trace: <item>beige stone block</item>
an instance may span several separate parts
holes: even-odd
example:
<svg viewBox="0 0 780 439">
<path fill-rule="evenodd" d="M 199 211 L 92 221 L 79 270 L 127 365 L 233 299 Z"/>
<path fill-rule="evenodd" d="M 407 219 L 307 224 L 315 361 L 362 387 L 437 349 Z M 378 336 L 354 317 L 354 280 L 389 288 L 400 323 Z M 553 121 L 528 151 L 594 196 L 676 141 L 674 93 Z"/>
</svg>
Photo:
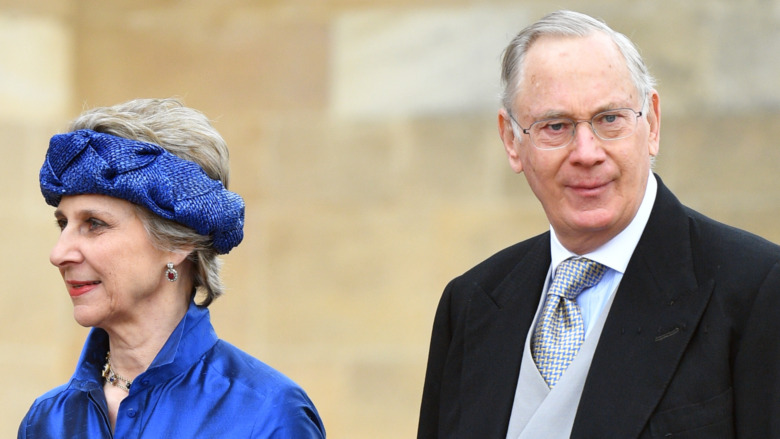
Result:
<svg viewBox="0 0 780 439">
<path fill-rule="evenodd" d="M 267 290 L 262 293 L 274 311 L 268 316 L 271 327 L 276 328 L 272 344 L 334 343 L 391 345 L 418 335 L 421 328 L 402 324 L 404 316 L 421 306 L 426 307 L 430 299 L 425 297 L 430 288 L 439 286 L 427 284 L 428 274 L 440 256 L 437 249 L 431 247 L 430 234 L 424 220 L 413 213 L 401 213 L 385 210 L 362 211 L 343 207 L 337 211 L 297 211 L 275 218 L 268 228 Z M 296 325 L 283 325 L 288 321 L 295 321 Z"/>
<path fill-rule="evenodd" d="M 717 48 L 713 53 L 712 65 L 707 66 L 706 72 L 710 75 L 710 91 L 712 110 L 730 114 L 735 111 L 759 112 L 777 110 L 780 99 L 780 58 L 774 55 L 780 51 L 780 9 L 776 4 L 768 7 L 736 8 L 724 6 L 708 9 L 706 25 L 706 35 L 712 46 Z"/>
<path fill-rule="evenodd" d="M 776 121 L 780 119 L 780 114 L 771 113 L 762 115 L 736 114 L 724 116 L 693 116 L 668 120 L 663 124 L 662 147 L 658 163 L 661 174 L 683 202 L 717 219 L 762 235 L 776 242 L 780 241 L 780 228 L 777 224 L 776 214 L 780 206 L 780 183 L 777 178 L 777 165 L 780 161 L 780 151 L 775 145 L 780 129 Z"/>
<path fill-rule="evenodd" d="M 0 120 L 18 122 L 29 120 L 49 120 L 59 118 L 71 102 L 72 90 L 70 86 L 73 80 L 73 60 L 69 55 L 73 52 L 74 43 L 70 30 L 61 22 L 53 18 L 0 11 L 0 57 L 3 61 L 0 66 Z"/>
<path fill-rule="evenodd" d="M 547 231 L 549 224 L 539 203 L 535 200 L 519 201 L 513 204 L 487 204 L 451 205 L 440 208 L 437 214 L 437 227 L 436 231 L 437 247 L 446 250 L 446 258 L 442 258 L 439 270 L 447 270 L 437 274 L 449 279 L 461 274 L 498 251 L 523 240 Z"/>
<path fill-rule="evenodd" d="M 0 122 L 0 152 L 4 158 L 0 162 L 0 184 L 2 188 L 0 192 L 0 202 L 15 208 L 0 210 L 0 219 L 11 221 L 17 221 L 21 218 L 38 220 L 44 218 L 52 223 L 47 224 L 53 230 L 53 208 L 46 204 L 41 194 L 38 182 L 40 168 L 44 162 L 49 140 L 52 134 L 61 130 L 61 124 L 52 122 L 45 123 L 34 119 L 30 124 L 18 123 L 7 124 Z"/>
<path fill-rule="evenodd" d="M 417 418 L 421 399 L 424 370 L 420 368 L 420 364 L 404 362 L 391 358 L 375 358 L 357 362 L 349 369 L 350 377 L 348 384 L 350 391 L 351 401 L 355 401 L 353 409 L 354 416 L 349 419 L 349 426 L 346 432 L 349 437 L 406 438 L 415 436 L 417 429 Z"/>
<path fill-rule="evenodd" d="M 337 117 L 354 118 L 383 118 L 406 115 L 448 114 L 495 108 L 499 91 L 499 60 L 503 47 L 527 20 L 520 7 L 507 14 L 507 9 L 478 4 L 466 7 L 370 9 L 344 12 L 334 21 L 331 78 L 332 99 L 331 110 Z"/>
<path fill-rule="evenodd" d="M 312 205 L 331 206 L 346 203 L 366 203 L 371 204 L 392 202 L 397 195 L 396 188 L 402 170 L 406 145 L 401 143 L 396 125 L 344 123 L 330 121 L 316 113 L 300 113 L 290 117 L 270 118 L 266 121 L 258 121 L 263 125 L 262 138 L 256 143 L 258 149 L 245 157 L 251 161 L 240 165 L 249 171 L 250 179 L 243 177 L 249 193 L 263 193 L 281 206 Z"/>
<path fill-rule="evenodd" d="M 280 117 L 273 112 L 251 111 L 242 111 L 213 121 L 214 127 L 221 133 L 227 144 L 230 151 L 230 168 L 231 172 L 230 189 L 240 194 L 246 200 L 248 208 L 258 208 L 273 192 L 273 188 L 280 178 L 277 159 L 275 155 L 274 142 L 278 140 L 278 128 L 284 117 Z M 247 220 L 252 219 L 247 214 Z"/>
<path fill-rule="evenodd" d="M 99 1 L 99 6 L 84 11 L 77 26 L 80 43 L 77 54 L 77 88 L 79 96 L 88 106 L 109 105 L 136 97 L 159 97 L 178 96 L 216 120 L 259 107 L 286 111 L 323 106 L 325 97 L 327 44 L 328 38 L 325 26 L 321 23 L 301 20 L 298 16 L 270 14 L 264 7 L 224 8 L 220 3 L 182 4 L 154 3 L 145 7 L 135 8 L 125 4 L 114 6 Z M 110 58 L 99 54 L 113 54 Z"/>
</svg>

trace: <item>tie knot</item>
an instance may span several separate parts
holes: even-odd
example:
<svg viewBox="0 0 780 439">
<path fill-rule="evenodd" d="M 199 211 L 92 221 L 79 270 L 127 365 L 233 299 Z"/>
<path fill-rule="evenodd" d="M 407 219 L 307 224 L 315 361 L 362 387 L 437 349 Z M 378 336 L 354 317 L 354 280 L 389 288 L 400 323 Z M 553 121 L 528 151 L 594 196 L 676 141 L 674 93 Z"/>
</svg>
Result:
<svg viewBox="0 0 780 439">
<path fill-rule="evenodd" d="M 561 263 L 556 270 L 554 280 L 549 292 L 551 294 L 555 294 L 570 300 L 574 300 L 581 291 L 595 285 L 599 282 L 606 270 L 605 266 L 594 261 L 584 258 L 569 258 Z"/>
</svg>

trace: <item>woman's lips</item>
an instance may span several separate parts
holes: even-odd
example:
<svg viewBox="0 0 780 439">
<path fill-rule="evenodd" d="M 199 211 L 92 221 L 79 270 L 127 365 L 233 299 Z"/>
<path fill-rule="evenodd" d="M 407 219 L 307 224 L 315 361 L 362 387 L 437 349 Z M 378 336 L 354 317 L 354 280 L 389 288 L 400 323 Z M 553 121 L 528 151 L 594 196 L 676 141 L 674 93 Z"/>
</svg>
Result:
<svg viewBox="0 0 780 439">
<path fill-rule="evenodd" d="M 87 293 L 93 289 L 100 284 L 100 281 L 65 281 L 68 288 L 68 291 L 71 297 L 77 297 Z"/>
</svg>

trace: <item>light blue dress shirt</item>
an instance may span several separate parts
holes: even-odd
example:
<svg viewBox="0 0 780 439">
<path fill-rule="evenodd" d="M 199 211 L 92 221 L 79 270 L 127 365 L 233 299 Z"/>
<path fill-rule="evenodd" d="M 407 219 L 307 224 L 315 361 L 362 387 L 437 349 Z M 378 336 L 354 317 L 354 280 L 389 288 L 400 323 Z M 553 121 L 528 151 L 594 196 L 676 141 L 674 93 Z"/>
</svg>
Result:
<svg viewBox="0 0 780 439">
<path fill-rule="evenodd" d="M 101 373 L 108 348 L 108 335 L 101 329 L 93 329 L 88 337 L 76 370 L 69 383 L 52 390 L 35 400 L 18 429 L 18 439 L 61 438 L 75 439 L 120 438 L 259 438 L 292 439 L 325 438 L 324 427 L 316 409 L 304 391 L 284 375 L 226 342 L 218 339 L 211 324 L 208 309 L 191 304 L 188 311 L 147 370 L 134 380 L 128 395 L 120 404 L 115 430 L 111 432 Z"/>
<path fill-rule="evenodd" d="M 603 264 L 608 268 L 601 280 L 598 284 L 581 292 L 577 297 L 576 301 L 581 309 L 586 337 L 611 296 L 616 290 L 621 280 L 632 255 L 648 221 L 657 194 L 657 182 L 651 172 L 648 177 L 645 194 L 636 215 L 626 228 L 604 245 L 592 252 L 584 255 L 578 255 L 567 250 L 560 242 L 551 226 L 551 252 L 552 260 L 547 282 L 547 288 L 551 283 L 552 276 L 560 263 L 569 258 L 581 256 Z M 544 296 L 542 304 L 546 299 L 546 287 Z"/>
</svg>

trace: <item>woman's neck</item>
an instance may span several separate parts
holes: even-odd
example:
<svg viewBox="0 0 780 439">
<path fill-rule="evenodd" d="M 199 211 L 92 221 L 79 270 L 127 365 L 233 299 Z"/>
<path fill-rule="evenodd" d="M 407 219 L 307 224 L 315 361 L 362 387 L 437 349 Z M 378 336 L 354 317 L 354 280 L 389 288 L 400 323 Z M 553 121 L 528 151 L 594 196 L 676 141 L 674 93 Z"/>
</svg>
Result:
<svg viewBox="0 0 780 439">
<path fill-rule="evenodd" d="M 111 354 L 111 365 L 115 372 L 132 381 L 147 369 L 168 339 L 187 311 L 187 307 L 179 307 L 175 309 L 168 308 L 161 312 L 150 311 L 141 318 L 104 328 L 109 335 L 109 350 Z"/>
</svg>

